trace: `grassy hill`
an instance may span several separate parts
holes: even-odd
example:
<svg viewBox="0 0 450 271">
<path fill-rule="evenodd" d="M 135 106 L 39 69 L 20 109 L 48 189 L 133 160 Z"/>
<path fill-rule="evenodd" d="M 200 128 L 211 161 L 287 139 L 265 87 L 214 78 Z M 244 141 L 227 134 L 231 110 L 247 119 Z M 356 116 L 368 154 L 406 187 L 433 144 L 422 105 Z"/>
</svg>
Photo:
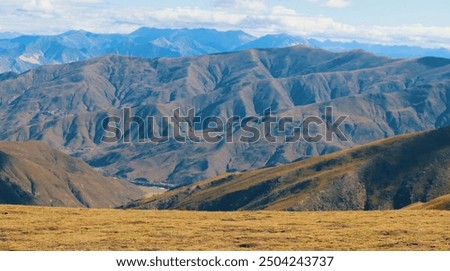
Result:
<svg viewBox="0 0 450 271">
<path fill-rule="evenodd" d="M 280 166 L 255 170 L 243 173 L 228 174 L 172 190 L 166 193 L 134 202 L 124 207 L 143 209 L 174 209 L 224 211 L 245 210 L 355 210 L 398 209 L 419 201 L 426 202 L 450 192 L 450 127 L 436 130 L 399 136 L 332 154 Z"/>
<path fill-rule="evenodd" d="M 123 251 L 134 250 L 145 251 L 190 250 L 277 250 L 284 251 L 349 250 L 450 250 L 450 212 L 440 211 L 384 211 L 362 212 L 227 212 L 200 212 L 93 209 L 4 206 L 0 206 L 0 250 L 119 250 Z"/>
<path fill-rule="evenodd" d="M 450 194 L 449 194 L 442 196 L 425 203 L 421 202 L 415 203 L 408 206 L 403 209 L 408 210 L 450 210 Z"/>
<path fill-rule="evenodd" d="M 112 178 L 107 178 L 96 171 L 80 159 L 73 158 L 57 150 L 51 148 L 44 143 L 38 141 L 22 143 L 0 142 L 0 204 L 20 204 L 54 206 L 83 207 L 116 207 L 129 201 L 143 196 L 143 192 L 132 184 Z"/>
</svg>

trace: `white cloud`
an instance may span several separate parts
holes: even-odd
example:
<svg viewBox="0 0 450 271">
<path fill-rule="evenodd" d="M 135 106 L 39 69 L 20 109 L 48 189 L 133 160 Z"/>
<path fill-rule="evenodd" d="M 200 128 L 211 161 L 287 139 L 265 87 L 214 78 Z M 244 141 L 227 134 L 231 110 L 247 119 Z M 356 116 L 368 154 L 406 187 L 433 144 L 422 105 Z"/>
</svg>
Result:
<svg viewBox="0 0 450 271">
<path fill-rule="evenodd" d="M 266 1 L 264 0 L 217 0 L 213 3 L 216 8 L 229 9 L 240 10 L 245 11 L 251 13 L 255 13 L 266 12 L 269 8 Z"/>
<path fill-rule="evenodd" d="M 283 6 L 275 6 L 273 7 L 272 8 L 272 14 L 289 15 L 297 15 L 297 14 L 296 10 L 287 8 Z"/>
<path fill-rule="evenodd" d="M 329 0 L 324 3 L 325 8 L 326 7 L 333 8 L 344 8 L 349 6 L 350 4 L 351 3 L 347 0 Z"/>
<path fill-rule="evenodd" d="M 34 11 L 32 10 L 38 11 L 45 12 L 49 13 L 54 11 L 54 7 L 51 1 L 49 0 L 30 0 L 32 1 L 27 1 L 23 6 L 24 9 L 30 11 Z"/>
<path fill-rule="evenodd" d="M 105 1 L 103 0 L 71 0 L 69 1 L 73 3 L 74 4 L 94 4 L 105 3 Z"/>
</svg>

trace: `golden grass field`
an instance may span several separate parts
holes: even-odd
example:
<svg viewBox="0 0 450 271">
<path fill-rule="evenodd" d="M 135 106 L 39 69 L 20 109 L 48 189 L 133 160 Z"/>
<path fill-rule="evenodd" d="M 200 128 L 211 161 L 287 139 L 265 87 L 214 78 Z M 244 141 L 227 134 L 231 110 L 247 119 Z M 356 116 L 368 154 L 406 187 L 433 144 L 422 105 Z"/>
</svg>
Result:
<svg viewBox="0 0 450 271">
<path fill-rule="evenodd" d="M 450 211 L 387 211 L 357 212 L 241 212 L 215 213 L 176 211 L 155 211 L 65 208 L 33 207 L 1 205 L 0 210 L 0 250 L 177 250 L 404 250 L 450 250 Z"/>
</svg>

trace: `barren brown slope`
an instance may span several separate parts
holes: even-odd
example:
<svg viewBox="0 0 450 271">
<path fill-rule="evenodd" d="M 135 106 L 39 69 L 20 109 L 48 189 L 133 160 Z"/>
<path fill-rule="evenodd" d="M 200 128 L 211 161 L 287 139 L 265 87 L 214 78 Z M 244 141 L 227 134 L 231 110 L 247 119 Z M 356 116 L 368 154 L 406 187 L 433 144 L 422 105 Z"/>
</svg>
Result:
<svg viewBox="0 0 450 271">
<path fill-rule="evenodd" d="M 0 203 L 52 206 L 83 207 L 116 207 L 142 195 L 138 188 L 128 183 L 111 178 L 107 178 L 91 168 L 81 160 L 73 158 L 61 152 L 49 147 L 44 143 L 40 142 L 13 143 L 8 142 L 0 142 Z"/>
<path fill-rule="evenodd" d="M 398 209 L 419 201 L 425 202 L 450 192 L 450 127 L 431 131 L 400 136 L 380 141 L 364 146 L 286 165 L 256 170 L 244 173 L 232 174 L 211 179 L 189 186 L 185 186 L 151 198 L 138 201 L 125 206 L 132 208 L 210 210 L 216 211 L 249 210 L 267 209 L 272 210 L 349 210 Z"/>
</svg>

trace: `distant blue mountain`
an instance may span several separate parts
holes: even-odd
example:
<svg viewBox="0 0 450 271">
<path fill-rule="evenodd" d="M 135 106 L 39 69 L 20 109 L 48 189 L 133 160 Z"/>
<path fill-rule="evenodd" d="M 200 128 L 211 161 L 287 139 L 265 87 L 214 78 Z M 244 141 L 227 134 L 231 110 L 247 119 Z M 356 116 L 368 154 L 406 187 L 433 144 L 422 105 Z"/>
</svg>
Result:
<svg viewBox="0 0 450 271">
<path fill-rule="evenodd" d="M 242 31 L 231 31 L 221 32 L 210 29 L 179 29 L 175 30 L 171 29 L 165 29 L 147 28 L 143 27 L 130 34 L 138 43 L 150 43 L 164 48 L 168 48 L 182 55 L 194 55 L 214 53 L 218 53 L 231 50 L 256 39 L 254 37 Z"/>
<path fill-rule="evenodd" d="M 375 54 L 380 55 L 397 58 L 416 58 L 428 56 L 450 58 L 450 50 L 442 48 L 435 49 L 425 48 L 414 46 L 399 46 L 393 45 L 393 46 L 378 44 L 370 44 L 360 43 L 355 41 L 351 42 L 340 42 L 328 40 L 324 41 L 320 41 L 312 39 L 308 39 L 308 43 L 312 46 L 320 48 L 327 50 L 339 52 L 357 49 L 361 49 Z"/>
<path fill-rule="evenodd" d="M 252 36 L 241 31 L 230 31 L 222 32 L 210 29 L 167 29 L 141 28 L 129 34 L 97 34 L 84 31 L 69 31 L 59 35 L 48 36 L 28 35 L 0 40 L 0 72 L 12 71 L 17 72 L 23 72 L 38 66 L 48 64 L 59 64 L 83 60 L 102 55 L 113 54 L 150 58 L 161 57 L 176 57 L 192 55 L 199 55 L 229 51 L 256 39 Z"/>
<path fill-rule="evenodd" d="M 262 48 L 277 48 L 293 46 L 302 44 L 303 45 L 310 45 L 307 39 L 297 36 L 293 36 L 285 34 L 275 34 L 271 35 L 266 35 L 264 36 L 249 42 L 237 48 L 239 50 L 257 48 L 255 49 Z"/>
<path fill-rule="evenodd" d="M 11 39 L 16 37 L 21 36 L 21 34 L 16 32 L 0 32 L 0 39 Z"/>
<path fill-rule="evenodd" d="M 10 71 L 20 73 L 41 65 L 69 63 L 103 55 L 112 54 L 149 58 L 190 56 L 235 51 L 254 48 L 276 48 L 292 46 L 300 44 L 335 51 L 346 51 L 356 49 L 361 49 L 379 55 L 400 58 L 410 58 L 426 56 L 433 56 L 450 58 L 450 51 L 446 49 L 431 49 L 408 46 L 395 46 L 377 45 L 352 42 L 322 41 L 284 34 L 267 35 L 259 38 L 253 36 L 242 31 L 219 31 L 211 29 L 160 29 L 143 27 L 129 34 L 97 34 L 84 31 L 69 31 L 62 34 L 49 36 L 41 35 L 21 35 L 14 33 L 0 33 L 0 73 Z"/>
</svg>

